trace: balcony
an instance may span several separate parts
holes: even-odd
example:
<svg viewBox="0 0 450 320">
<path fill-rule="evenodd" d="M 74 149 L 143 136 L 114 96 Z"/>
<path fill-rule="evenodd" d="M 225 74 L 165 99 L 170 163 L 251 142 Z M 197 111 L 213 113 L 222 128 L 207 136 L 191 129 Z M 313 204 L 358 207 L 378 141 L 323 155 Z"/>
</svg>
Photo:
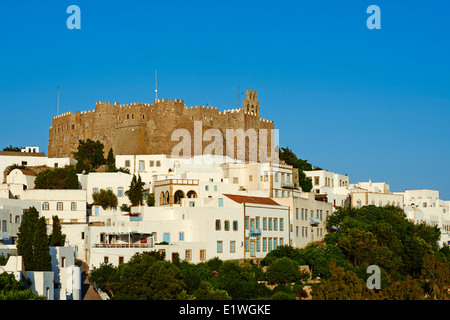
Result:
<svg viewBox="0 0 450 320">
<path fill-rule="evenodd" d="M 282 179 L 281 183 L 281 187 L 284 188 L 289 188 L 291 189 L 295 187 L 294 182 L 288 181 L 283 181 Z"/>
<path fill-rule="evenodd" d="M 321 221 L 317 218 L 311 217 L 310 220 L 310 225 L 313 226 L 318 226 L 320 222 Z"/>
<path fill-rule="evenodd" d="M 153 243 L 131 243 L 133 244 L 127 243 L 98 243 L 93 245 L 94 248 L 151 248 L 153 247 Z"/>
<path fill-rule="evenodd" d="M 261 228 L 250 228 L 248 237 L 260 237 L 261 235 Z"/>
<path fill-rule="evenodd" d="M 164 179 L 166 180 L 162 180 L 156 181 L 154 182 L 155 188 L 156 186 L 171 185 L 197 185 L 199 184 L 199 180 L 197 179 Z"/>
</svg>

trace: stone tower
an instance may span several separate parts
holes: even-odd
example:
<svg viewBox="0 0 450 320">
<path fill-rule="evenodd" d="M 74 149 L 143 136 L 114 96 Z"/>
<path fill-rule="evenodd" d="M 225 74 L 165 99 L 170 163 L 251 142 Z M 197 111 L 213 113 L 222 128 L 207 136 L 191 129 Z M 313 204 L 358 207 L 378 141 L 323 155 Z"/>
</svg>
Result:
<svg viewBox="0 0 450 320">
<path fill-rule="evenodd" d="M 243 102 L 243 107 L 246 112 L 251 112 L 255 114 L 257 116 L 259 116 L 259 103 L 257 100 L 257 92 L 252 90 L 246 90 L 246 98 Z"/>
</svg>

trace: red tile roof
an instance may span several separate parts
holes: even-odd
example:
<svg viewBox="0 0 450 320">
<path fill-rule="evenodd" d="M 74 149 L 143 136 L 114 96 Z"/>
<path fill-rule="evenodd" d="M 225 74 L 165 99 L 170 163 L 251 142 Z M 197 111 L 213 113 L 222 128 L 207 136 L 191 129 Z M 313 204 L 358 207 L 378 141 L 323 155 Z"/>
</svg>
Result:
<svg viewBox="0 0 450 320">
<path fill-rule="evenodd" d="M 280 204 L 279 204 L 272 199 L 268 197 L 267 197 L 245 196 L 241 195 L 223 194 L 232 200 L 239 203 L 252 203 L 256 204 L 273 205 L 280 206 Z"/>
</svg>

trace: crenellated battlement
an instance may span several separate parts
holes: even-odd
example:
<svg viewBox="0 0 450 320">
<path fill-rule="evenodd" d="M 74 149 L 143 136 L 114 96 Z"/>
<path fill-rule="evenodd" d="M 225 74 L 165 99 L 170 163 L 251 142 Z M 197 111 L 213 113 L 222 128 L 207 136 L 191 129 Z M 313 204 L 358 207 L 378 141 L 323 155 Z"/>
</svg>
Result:
<svg viewBox="0 0 450 320">
<path fill-rule="evenodd" d="M 259 129 L 272 129 L 274 125 L 273 121 L 261 118 L 259 114 L 259 105 L 255 91 L 247 91 L 247 98 L 243 104 L 244 108 L 233 108 L 220 111 L 218 107 L 200 105 L 192 106 L 186 106 L 183 99 L 154 99 L 154 103 L 136 102 L 122 104 L 118 102 L 100 100 L 96 102 L 94 109 L 73 112 L 69 111 L 53 117 L 52 125 L 49 131 L 49 146 L 48 153 L 50 157 L 70 157 L 77 149 L 80 140 L 89 139 L 103 143 L 105 152 L 112 148 L 115 154 L 144 154 L 149 153 L 170 154 L 175 142 L 170 139 L 175 129 L 183 128 L 193 130 L 195 121 L 202 121 L 203 126 L 221 130 L 242 128 L 246 130 L 250 128 Z"/>
</svg>

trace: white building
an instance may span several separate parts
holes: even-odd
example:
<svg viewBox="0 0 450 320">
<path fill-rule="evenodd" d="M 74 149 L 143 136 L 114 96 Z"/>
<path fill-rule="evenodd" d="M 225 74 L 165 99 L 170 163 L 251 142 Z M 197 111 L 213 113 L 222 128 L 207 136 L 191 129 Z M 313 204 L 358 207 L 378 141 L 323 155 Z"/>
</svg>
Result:
<svg viewBox="0 0 450 320">
<path fill-rule="evenodd" d="M 326 220 L 333 212 L 333 207 L 331 203 L 323 201 L 319 201 L 315 199 L 315 193 L 303 193 L 296 191 L 291 197 L 281 198 L 275 198 L 274 200 L 283 205 L 290 206 L 290 245 L 294 247 L 301 248 L 306 247 L 309 243 L 322 240 L 326 234 Z"/>
<path fill-rule="evenodd" d="M 399 194 L 404 195 L 404 201 L 405 205 L 404 210 L 407 218 L 416 223 L 425 223 L 432 226 L 436 226 L 441 231 L 440 245 L 446 244 L 450 245 L 450 202 L 439 199 L 439 191 L 436 190 L 420 189 L 418 190 L 405 190 L 405 192 Z"/>
<path fill-rule="evenodd" d="M 289 207 L 282 206 L 268 197 L 260 197 L 226 194 L 216 199 L 206 198 L 196 198 L 194 206 L 188 204 L 190 199 L 183 199 L 181 205 L 153 207 L 133 207 L 132 216 L 124 216 L 112 223 L 111 227 L 90 227 L 88 258 L 90 265 L 97 266 L 104 262 L 118 264 L 125 262 L 136 252 L 140 252 L 148 250 L 156 250 L 164 252 L 167 259 L 172 260 L 178 258 L 195 263 L 208 260 L 215 257 L 225 260 L 233 259 L 262 258 L 270 251 L 281 245 L 289 243 Z"/>
<path fill-rule="evenodd" d="M 24 152 L 4 151 L 0 151 L 0 172 L 3 176 L 2 182 L 5 183 L 5 169 L 10 166 L 15 165 L 28 167 L 37 166 L 46 166 L 50 168 L 58 168 L 64 167 L 67 165 L 72 165 L 76 164 L 76 160 L 71 158 L 49 158 L 42 152 Z"/>
</svg>

